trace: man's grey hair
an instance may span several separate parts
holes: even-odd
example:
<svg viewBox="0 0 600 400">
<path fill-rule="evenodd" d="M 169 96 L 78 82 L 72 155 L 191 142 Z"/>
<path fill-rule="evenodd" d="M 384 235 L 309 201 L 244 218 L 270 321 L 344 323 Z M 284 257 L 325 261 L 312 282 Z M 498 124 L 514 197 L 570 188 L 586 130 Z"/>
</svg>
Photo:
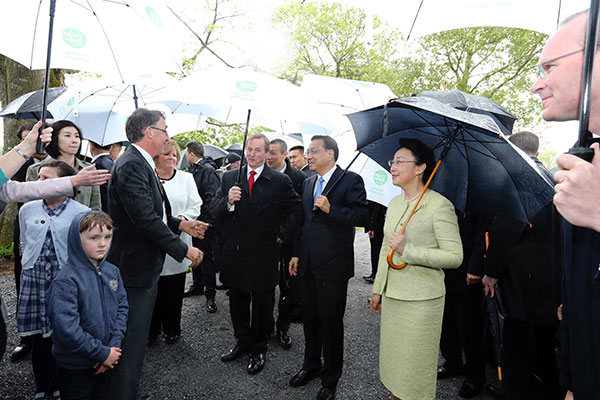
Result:
<svg viewBox="0 0 600 400">
<path fill-rule="evenodd" d="M 252 140 L 257 139 L 261 139 L 263 140 L 265 144 L 264 149 L 265 147 L 265 152 L 269 152 L 270 142 L 266 135 L 262 133 L 254 133 L 247 137 L 246 145 Z"/>
<path fill-rule="evenodd" d="M 186 144 L 186 146 L 187 152 L 191 153 L 195 155 L 200 158 L 204 158 L 204 148 L 202 143 L 198 141 L 191 141 Z"/>
<path fill-rule="evenodd" d="M 520 132 L 516 132 L 509 136 L 508 140 L 512 143 L 517 147 L 524 151 L 528 156 L 534 157 L 538 153 L 539 145 L 539 137 L 535 134 L 531 132 L 527 131 L 522 131 Z"/>
<path fill-rule="evenodd" d="M 285 141 L 281 139 L 278 138 L 276 139 L 271 140 L 270 144 L 275 144 L 279 145 L 280 152 L 283 153 L 287 152 L 287 145 Z"/>
<path fill-rule="evenodd" d="M 589 9 L 586 9 L 579 12 L 573 14 L 567 17 L 562 21 L 560 22 L 559 27 L 560 28 L 564 27 L 567 24 L 578 17 L 584 15 L 588 15 L 589 13 Z M 585 44 L 586 37 L 584 33 L 584 37 L 576 39 L 583 47 Z M 600 45 L 600 31 L 597 32 L 596 40 L 598 45 Z M 587 27 L 587 20 L 585 26 Z"/>
<path fill-rule="evenodd" d="M 163 112 L 156 110 L 151 110 L 143 108 L 139 108 L 133 112 L 126 122 L 126 135 L 130 143 L 136 143 L 143 139 L 145 134 L 144 132 L 147 127 L 155 126 L 161 118 L 165 119 L 165 115 Z"/>
</svg>

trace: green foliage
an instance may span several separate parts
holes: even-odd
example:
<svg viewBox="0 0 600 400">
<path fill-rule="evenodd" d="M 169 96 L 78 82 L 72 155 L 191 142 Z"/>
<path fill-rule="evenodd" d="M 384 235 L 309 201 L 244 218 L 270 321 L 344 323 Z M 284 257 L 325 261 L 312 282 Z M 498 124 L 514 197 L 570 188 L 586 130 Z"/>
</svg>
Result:
<svg viewBox="0 0 600 400">
<path fill-rule="evenodd" d="M 207 127 L 203 130 L 182 133 L 175 136 L 172 139 L 176 141 L 182 150 L 189 141 L 198 141 L 202 143 L 212 144 L 223 148 L 234 143 L 242 143 L 244 135 L 244 128 L 245 124 L 223 124 L 213 119 L 209 119 Z M 256 132 L 273 132 L 269 129 L 264 127 L 251 127 L 249 131 L 249 135 Z"/>
<path fill-rule="evenodd" d="M 8 258 L 12 258 L 13 256 L 13 251 L 14 243 L 12 242 L 6 245 L 0 246 L 0 257 Z"/>
<path fill-rule="evenodd" d="M 558 157 L 558 153 L 556 150 L 550 149 L 546 149 L 539 154 L 538 159 L 550 170 L 554 168 L 557 168 L 556 158 Z"/>
</svg>

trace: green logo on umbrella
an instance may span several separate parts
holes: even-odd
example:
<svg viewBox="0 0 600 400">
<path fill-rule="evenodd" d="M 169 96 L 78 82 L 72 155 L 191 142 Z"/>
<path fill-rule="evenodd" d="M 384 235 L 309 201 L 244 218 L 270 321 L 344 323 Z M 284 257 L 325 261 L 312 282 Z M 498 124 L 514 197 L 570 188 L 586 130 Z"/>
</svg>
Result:
<svg viewBox="0 0 600 400">
<path fill-rule="evenodd" d="M 256 88 L 258 87 L 256 83 L 251 81 L 243 80 L 244 81 L 239 81 L 236 83 L 236 87 L 241 91 L 246 92 L 252 92 L 258 89 Z"/>
<path fill-rule="evenodd" d="M 155 25 L 156 25 L 161 29 L 165 28 L 162 20 L 156 11 L 152 8 L 148 6 L 146 8 L 146 12 L 149 17 Z"/>
<path fill-rule="evenodd" d="M 374 173 L 373 178 L 374 183 L 381 186 L 382 185 L 386 184 L 388 178 L 387 174 L 383 171 L 381 170 L 379 170 Z"/>
<path fill-rule="evenodd" d="M 87 43 L 87 39 L 83 32 L 79 31 L 78 29 L 72 28 L 68 28 L 62 31 L 62 35 L 63 39 L 67 45 L 77 49 L 85 47 Z"/>
</svg>

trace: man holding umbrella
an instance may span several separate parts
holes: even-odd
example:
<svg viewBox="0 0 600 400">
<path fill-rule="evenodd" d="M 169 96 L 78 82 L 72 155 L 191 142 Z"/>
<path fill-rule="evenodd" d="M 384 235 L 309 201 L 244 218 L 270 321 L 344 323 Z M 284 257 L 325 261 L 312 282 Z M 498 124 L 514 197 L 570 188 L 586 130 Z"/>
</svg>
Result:
<svg viewBox="0 0 600 400">
<path fill-rule="evenodd" d="M 571 155 L 561 155 L 557 160 L 561 170 L 554 175 L 556 181 L 554 203 L 561 214 L 569 223 L 563 223 L 564 237 L 573 239 L 571 243 L 563 244 L 563 262 L 564 266 L 562 323 L 561 330 L 561 350 L 559 355 L 560 383 L 570 390 L 566 398 L 595 399 L 600 398 L 600 366 L 597 355 L 600 351 L 600 272 L 597 267 L 600 263 L 600 212 L 598 206 L 600 195 L 600 157 L 598 144 L 593 144 L 595 155 L 591 164 Z M 530 90 L 541 97 L 544 110 L 541 116 L 548 121 L 561 121 L 578 119 L 580 100 L 586 28 L 589 12 L 585 11 L 567 19 L 560 28 L 548 41 L 540 57 L 538 68 L 540 76 Z M 593 90 L 591 100 L 589 131 L 600 135 L 600 73 L 597 67 L 593 72 Z"/>
<path fill-rule="evenodd" d="M 223 229 L 224 238 L 220 280 L 229 288 L 230 310 L 236 345 L 220 357 L 223 362 L 233 361 L 245 354 L 252 353 L 246 371 L 251 375 L 259 373 L 264 367 L 268 339 L 272 329 L 274 298 L 274 288 L 279 282 L 279 244 L 291 243 L 300 212 L 300 198 L 293 188 L 289 177 L 265 165 L 270 143 L 265 135 L 256 132 L 248 137 L 245 151 L 247 165 L 240 170 L 228 171 L 223 176 L 221 187 L 211 206 L 212 214 Z"/>
</svg>

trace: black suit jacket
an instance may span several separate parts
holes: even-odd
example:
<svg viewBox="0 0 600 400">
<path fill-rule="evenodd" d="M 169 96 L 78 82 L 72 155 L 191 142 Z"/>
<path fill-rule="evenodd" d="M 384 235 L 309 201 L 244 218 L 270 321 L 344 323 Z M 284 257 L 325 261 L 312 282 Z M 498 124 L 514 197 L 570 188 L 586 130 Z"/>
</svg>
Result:
<svg viewBox="0 0 600 400">
<path fill-rule="evenodd" d="M 367 226 L 369 222 L 369 212 L 363 179 L 355 173 L 349 171 L 345 172 L 337 165 L 334 173 L 323 190 L 325 194 L 343 174 L 345 174 L 327 195 L 331 206 L 329 214 L 319 211 L 313 212 L 313 194 L 318 175 L 307 178 L 304 182 L 302 202 L 303 216 L 303 223 L 301 233 L 295 253 L 300 258 L 298 274 L 303 277 L 309 268 L 316 279 L 329 280 L 346 280 L 354 275 L 354 239 L 356 226 Z"/>
<path fill-rule="evenodd" d="M 246 167 L 242 169 L 242 196 L 240 201 L 236 203 L 234 211 L 228 211 L 227 202 L 229 189 L 236 183 L 238 170 L 229 171 L 224 174 L 220 189 L 212 204 L 212 214 L 221 225 L 223 230 L 223 244 L 220 279 L 226 285 L 246 292 L 267 290 L 275 287 L 279 281 L 278 263 L 279 259 L 279 245 L 276 240 L 279 236 L 285 243 L 292 241 L 299 217 L 301 204 L 300 198 L 293 188 L 290 179 L 285 175 L 272 169 L 265 165 L 263 171 L 254 184 L 251 199 L 249 195 Z M 284 221 L 282 230 L 280 223 Z"/>
<path fill-rule="evenodd" d="M 114 162 L 108 153 L 97 158 L 94 163 L 97 170 L 105 169 L 111 172 Z M 100 186 L 101 203 L 101 207 L 103 211 L 107 212 L 108 208 L 108 183 L 107 183 Z"/>
<path fill-rule="evenodd" d="M 288 159 L 286 157 L 285 161 L 286 165 L 286 169 L 284 170 L 284 174 L 288 176 L 292 182 L 293 188 L 301 197 L 302 193 L 303 183 L 307 176 L 304 172 L 296 168 L 292 167 Z"/>
<path fill-rule="evenodd" d="M 309 164 L 307 164 L 300 170 L 303 172 L 309 177 L 316 175 L 316 172 L 310 170 Z"/>
<path fill-rule="evenodd" d="M 159 276 L 163 265 L 166 252 L 178 261 L 183 261 L 187 252 L 187 246 L 175 233 L 178 229 L 180 220 L 172 216 L 167 218 L 168 226 L 163 222 L 163 206 L 158 180 L 154 171 L 134 146 L 129 146 L 125 153 L 115 162 L 108 188 L 109 199 L 108 210 L 116 225 L 108 261 L 119 267 L 125 287 L 150 287 Z"/>
</svg>

